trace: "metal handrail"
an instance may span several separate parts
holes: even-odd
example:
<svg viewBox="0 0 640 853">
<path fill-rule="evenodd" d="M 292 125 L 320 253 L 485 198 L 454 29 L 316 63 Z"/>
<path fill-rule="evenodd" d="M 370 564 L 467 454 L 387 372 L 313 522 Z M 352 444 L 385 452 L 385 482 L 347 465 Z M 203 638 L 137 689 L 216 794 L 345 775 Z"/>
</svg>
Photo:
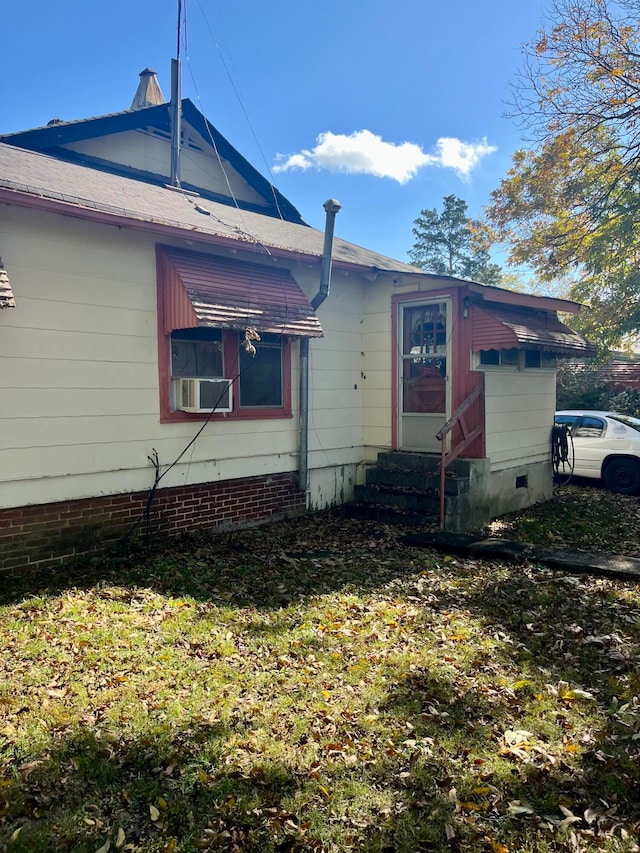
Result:
<svg viewBox="0 0 640 853">
<path fill-rule="evenodd" d="M 464 419 L 464 415 L 471 405 L 482 394 L 482 386 L 478 385 L 469 395 L 452 416 L 436 434 L 436 438 L 441 441 L 440 482 L 440 529 L 444 530 L 445 500 L 445 475 L 447 466 L 453 461 L 482 433 L 482 424 L 477 426 L 469 432 Z M 463 440 L 447 454 L 444 439 L 458 423 L 461 429 Z"/>
</svg>

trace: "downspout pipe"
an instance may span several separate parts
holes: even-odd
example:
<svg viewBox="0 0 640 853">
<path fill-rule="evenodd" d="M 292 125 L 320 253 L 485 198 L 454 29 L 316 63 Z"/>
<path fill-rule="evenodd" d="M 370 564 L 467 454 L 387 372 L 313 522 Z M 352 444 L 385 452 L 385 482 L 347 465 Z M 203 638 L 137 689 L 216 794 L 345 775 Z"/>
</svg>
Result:
<svg viewBox="0 0 640 853">
<path fill-rule="evenodd" d="M 303 337 L 300 342 L 300 398 L 299 411 L 300 415 L 299 464 L 298 484 L 301 491 L 307 493 L 309 486 L 308 449 L 309 427 L 309 338 Z M 314 311 L 324 302 L 329 294 L 331 275 L 333 239 L 336 215 L 341 208 L 340 202 L 330 198 L 323 205 L 326 215 L 322 261 L 321 266 L 319 290 L 310 303 Z"/>
</svg>

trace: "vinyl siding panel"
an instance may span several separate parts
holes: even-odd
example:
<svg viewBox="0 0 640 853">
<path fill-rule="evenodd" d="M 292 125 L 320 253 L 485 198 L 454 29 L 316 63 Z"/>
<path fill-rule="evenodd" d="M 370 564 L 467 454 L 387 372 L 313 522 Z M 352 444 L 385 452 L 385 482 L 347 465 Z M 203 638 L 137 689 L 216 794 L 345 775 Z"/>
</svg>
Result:
<svg viewBox="0 0 640 853">
<path fill-rule="evenodd" d="M 87 363 L 95 362 L 117 364 L 123 363 L 128 364 L 138 363 L 153 368 L 146 375 L 145 384 L 150 387 L 152 371 L 156 373 L 155 380 L 157 384 L 157 346 L 155 337 L 126 336 L 115 333 L 90 334 L 81 329 L 54 330 L 42 329 L 32 326 L 21 328 L 9 325 L 4 316 L 6 310 L 1 317 L 0 358 L 17 359 L 12 365 L 13 382 L 22 386 L 21 377 L 16 362 L 28 359 L 77 360 Z M 25 319 L 24 307 L 20 305 L 14 310 L 23 312 L 20 319 Z M 65 379 L 61 377 L 59 381 L 62 385 Z"/>
<path fill-rule="evenodd" d="M 147 457 L 155 447 L 164 467 L 175 460 L 200 427 L 202 422 L 159 423 L 155 242 L 153 237 L 49 214 L 6 208 L 0 209 L 0 251 L 13 283 L 18 308 L 0 313 L 0 398 L 0 507 L 8 507 L 148 489 L 154 474 Z M 311 341 L 310 414 L 310 467 L 351 470 L 363 458 L 363 350 L 361 312 L 366 283 L 357 276 L 336 275 L 329 297 L 317 312 L 327 337 Z M 162 482 L 170 486 L 298 470 L 298 431 L 299 347 L 296 341 L 292 347 L 292 418 L 211 421 L 190 451 Z M 292 263 L 291 272 L 310 299 L 318 289 L 318 269 Z"/>
<path fill-rule="evenodd" d="M 170 146 L 168 137 L 141 131 L 129 131 L 100 138 L 79 141 L 65 146 L 71 150 L 130 168 L 165 176 L 168 182 L 170 174 Z M 224 173 L 215 154 L 200 136 L 191 130 L 192 144 L 183 145 L 181 152 L 181 180 L 184 185 L 193 185 L 225 196 L 229 194 L 227 179 L 236 198 L 264 205 L 264 199 L 223 159 Z M 206 149 L 198 152 L 194 146 Z M 190 129 L 186 125 L 188 138 Z"/>
<path fill-rule="evenodd" d="M 550 436 L 555 406 L 555 372 L 542 370 L 516 371 L 495 369 L 485 371 L 486 454 L 491 461 L 493 471 L 519 464 L 548 461 L 550 457 Z"/>
<path fill-rule="evenodd" d="M 393 289 L 392 277 L 382 275 L 373 283 L 368 285 L 366 297 L 364 302 L 362 348 L 364 354 L 361 383 L 363 391 L 363 432 L 365 444 L 377 449 L 391 446 L 392 438 L 392 411 L 395 404 L 392 398 L 391 354 L 392 338 L 391 296 Z M 373 454 L 367 451 L 367 459 Z"/>
<path fill-rule="evenodd" d="M 310 342 L 310 407 L 309 458 L 310 468 L 337 466 L 360 461 L 362 454 L 362 401 L 361 378 L 362 365 L 361 346 L 361 313 L 363 293 L 362 283 L 354 276 L 346 277 L 340 274 L 333 276 L 329 297 L 317 310 L 326 337 Z"/>
</svg>

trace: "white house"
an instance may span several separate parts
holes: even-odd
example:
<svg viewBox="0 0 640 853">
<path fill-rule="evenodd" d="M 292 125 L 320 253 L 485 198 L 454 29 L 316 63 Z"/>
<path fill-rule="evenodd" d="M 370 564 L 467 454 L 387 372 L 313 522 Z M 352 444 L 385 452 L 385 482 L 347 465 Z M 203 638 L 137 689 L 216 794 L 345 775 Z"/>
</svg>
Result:
<svg viewBox="0 0 640 853">
<path fill-rule="evenodd" d="M 479 432 L 463 451 L 481 467 L 474 521 L 549 497 L 551 487 L 549 436 L 555 397 L 555 356 L 589 352 L 588 344 L 558 321 L 556 313 L 579 310 L 575 303 L 514 293 L 461 280 L 438 277 L 335 238 L 329 267 L 327 247 L 337 207 L 329 205 L 326 234 L 307 226 L 296 209 L 238 153 L 188 100 L 182 102 L 180 178 L 171 185 L 171 110 L 161 97 L 154 73 L 146 69 L 130 109 L 113 115 L 49 125 L 0 137 L 0 557 L 0 566 L 48 565 L 114 541 L 144 517 L 152 529 L 169 532 L 275 518 L 348 502 L 382 449 L 429 454 L 440 449 L 435 434 L 477 387 L 479 396 L 467 409 L 465 430 Z M 461 440 L 457 426 L 446 440 L 453 451 Z"/>
</svg>

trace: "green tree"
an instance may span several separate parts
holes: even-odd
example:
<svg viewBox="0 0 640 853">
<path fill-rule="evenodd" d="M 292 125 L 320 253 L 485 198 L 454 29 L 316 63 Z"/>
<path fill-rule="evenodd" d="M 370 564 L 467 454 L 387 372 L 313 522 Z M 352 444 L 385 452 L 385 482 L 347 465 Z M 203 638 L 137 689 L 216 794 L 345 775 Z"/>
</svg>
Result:
<svg viewBox="0 0 640 853">
<path fill-rule="evenodd" d="M 568 296 L 590 306 L 573 324 L 606 349 L 636 340 L 640 331 L 640 56 L 640 1 L 628 0 L 555 0 L 550 9 L 547 26 L 525 50 L 525 64 L 515 89 L 515 112 L 533 143 L 533 149 L 515 152 L 512 168 L 492 196 L 486 217 L 497 238 L 510 246 L 510 263 L 530 265 L 542 281 L 549 282 L 561 278 L 568 283 Z"/>
<path fill-rule="evenodd" d="M 514 113 L 533 140 L 541 144 L 574 129 L 580 137 L 587 138 L 594 153 L 601 157 L 614 148 L 625 167 L 636 164 L 640 157 L 640 135 L 637 130 L 640 112 L 640 0 L 552 0 L 547 16 L 547 27 L 538 31 L 535 41 L 524 45 L 525 62 L 514 89 Z"/>
<path fill-rule="evenodd" d="M 412 262 L 423 269 L 437 274 L 454 276 L 476 280 L 488 284 L 498 284 L 501 279 L 501 270 L 498 265 L 491 263 L 489 252 L 489 231 L 483 224 L 467 217 L 467 203 L 453 194 L 443 198 L 443 208 L 441 214 L 436 209 L 422 210 L 420 215 L 414 222 L 413 234 L 415 238 L 414 245 L 408 254 Z"/>
</svg>

